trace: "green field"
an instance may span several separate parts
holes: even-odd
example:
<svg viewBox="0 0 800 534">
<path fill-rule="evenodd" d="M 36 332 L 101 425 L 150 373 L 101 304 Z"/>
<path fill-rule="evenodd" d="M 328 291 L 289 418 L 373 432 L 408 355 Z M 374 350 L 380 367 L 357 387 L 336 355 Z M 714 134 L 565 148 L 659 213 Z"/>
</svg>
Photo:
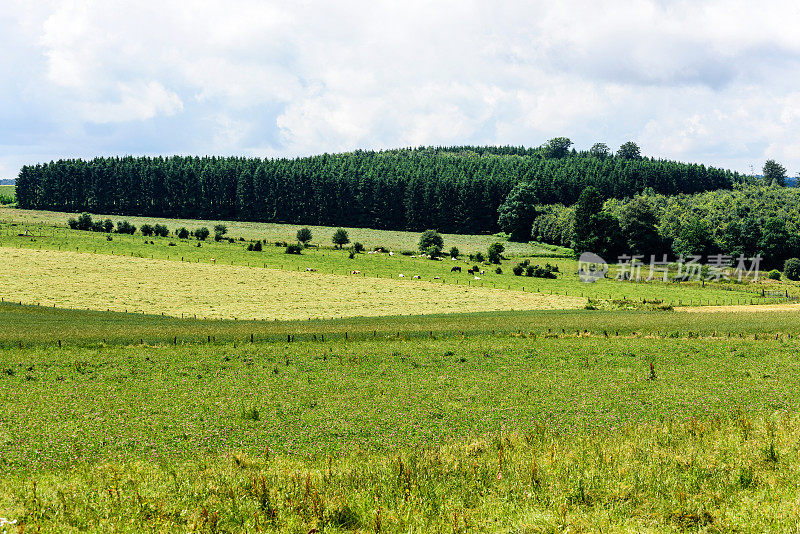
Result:
<svg viewBox="0 0 800 534">
<path fill-rule="evenodd" d="M 295 241 L 296 231 L 304 226 L 298 225 L 233 221 L 170 219 L 93 214 L 93 219 L 127 220 L 138 227 L 145 223 L 166 225 L 173 232 L 183 226 L 191 230 L 204 226 L 212 229 L 215 224 L 226 224 L 230 235 L 248 240 L 263 239 L 270 241 Z M 398 253 L 402 251 L 416 251 L 420 236 L 419 232 L 376 230 L 361 228 L 346 228 L 352 242 L 359 241 L 371 247 L 383 246 Z M 15 222 L 30 225 L 59 226 L 66 227 L 68 218 L 80 215 L 71 213 L 4 208 L 0 208 L 0 221 Z M 486 252 L 489 244 L 502 239 L 491 235 L 472 235 L 442 234 L 445 240 L 446 250 L 455 245 L 463 253 Z M 570 250 L 550 245 L 506 242 L 509 254 L 520 255 L 543 255 L 561 257 L 571 255 Z M 309 226 L 314 237 L 313 243 L 330 246 L 334 228 L 315 226 Z"/>
<path fill-rule="evenodd" d="M 476 277 L 465 271 L 477 263 L 462 257 L 457 262 L 448 258 L 438 261 L 400 254 L 358 254 L 350 260 L 348 251 L 314 247 L 305 249 L 302 255 L 284 254 L 284 247 L 267 244 L 262 252 L 246 251 L 247 241 L 197 243 L 195 239 L 158 238 L 76 231 L 64 228 L 0 223 L 0 248 L 64 251 L 133 257 L 143 259 L 179 261 L 186 263 L 222 265 L 273 269 L 304 274 L 307 269 L 316 269 L 316 273 L 352 276 L 352 271 L 359 271 L 362 278 L 389 280 L 403 292 L 407 284 L 419 284 L 413 277 L 418 275 L 422 281 L 436 284 L 521 291 L 551 296 L 591 298 L 599 302 L 596 307 L 631 307 L 660 301 L 670 306 L 760 304 L 786 300 L 765 294 L 765 290 L 795 297 L 800 293 L 797 283 L 763 280 L 753 283 L 725 283 L 623 282 L 607 278 L 590 285 L 580 281 L 577 274 L 577 262 L 573 259 L 514 256 L 502 262 L 500 275 L 494 271 L 498 266 L 486 264 L 476 265 L 485 272 Z M 5 298 L 31 304 L 46 301 L 66 306 L 90 307 L 123 311 L 132 308 L 143 311 L 141 305 L 147 303 L 127 304 L 138 297 L 119 287 L 115 298 L 88 303 L 84 301 L 88 294 L 74 281 L 79 279 L 80 270 L 76 270 L 73 277 L 63 277 L 61 284 L 67 292 L 72 283 L 72 294 L 79 296 L 75 302 L 67 296 L 54 301 L 45 293 L 33 298 L 29 293 L 36 290 L 32 285 L 14 290 L 6 289 Z M 553 280 L 512 275 L 513 265 L 525 258 L 535 264 L 552 263 L 560 268 L 559 278 Z M 173 308 L 156 307 L 151 312 L 175 314 L 190 313 L 205 317 L 231 317 L 237 314 L 206 313 Z M 90 264 L 95 271 L 116 262 L 99 258 Z M 290 318 L 301 315 L 268 314 L 256 315 L 249 313 L 243 317 Z M 388 301 L 376 293 L 366 299 L 385 306 Z M 191 297 L 192 281 L 182 277 L 186 285 L 182 295 Z M 305 313 L 310 317 L 329 317 L 337 314 Z M 415 312 L 399 307 L 392 315 Z M 157 280 L 164 280 L 154 276 L 148 280 L 158 290 Z M 462 273 L 451 273 L 453 266 L 461 266 Z M 113 281 L 115 273 L 107 273 L 106 278 Z M 375 243 L 366 242 L 367 249 L 376 247 Z M 281 239 L 291 241 L 292 235 L 283 235 Z M 175 266 L 181 273 L 190 268 Z M 453 311 L 489 309 L 480 307 Z M 326 309 L 321 300 L 316 308 Z M 416 312 L 435 313 L 435 309 Z M 217 284 L 227 280 L 221 276 Z M 57 255 L 49 259 L 56 262 Z"/>
<path fill-rule="evenodd" d="M 0 185 L 0 205 L 7 203 L 15 202 L 16 197 L 16 187 L 13 185 Z"/>
<path fill-rule="evenodd" d="M 138 532 L 143 528 L 169 532 L 340 531 L 387 531 L 670 531 L 701 528 L 784 531 L 794 522 L 797 420 L 794 414 L 798 376 L 797 314 L 743 314 L 739 320 L 720 314 L 667 314 L 663 312 L 583 311 L 524 312 L 426 318 L 435 339 L 409 326 L 398 338 L 388 330 L 401 327 L 384 318 L 318 322 L 316 332 L 328 332 L 328 339 L 313 341 L 309 322 L 281 323 L 199 321 L 6 305 L 0 307 L 0 319 L 20 333 L 47 328 L 64 333 L 65 346 L 25 339 L 22 349 L 6 341 L 0 352 L 0 393 L 2 400 L 0 510 L 32 531 Z M 537 332 L 488 331 L 496 325 L 527 324 Z M 149 336 L 149 342 L 125 344 L 122 336 Z M 614 324 L 624 325 L 607 337 L 598 329 Z M 116 345 L 98 342 L 119 329 Z M 452 330 L 454 324 L 466 325 L 466 336 Z M 287 330 L 301 339 L 286 343 Z M 260 326 L 253 344 L 246 335 Z M 207 334 L 227 338 L 207 343 Z"/>
<path fill-rule="evenodd" d="M 503 262 L 501 275 L 485 264 L 479 277 L 449 272 L 452 265 L 472 266 L 463 259 L 438 261 L 398 254 L 360 254 L 350 259 L 347 251 L 310 247 L 297 257 L 272 244 L 254 253 L 232 228 L 234 243 L 92 233 L 33 223 L 22 224 L 0 223 L 0 516 L 18 522 L 5 532 L 421 532 L 783 532 L 797 529 L 799 519 L 797 390 L 800 385 L 800 306 L 760 291 L 798 295 L 798 284 L 784 281 L 708 284 L 580 282 L 573 259 L 536 257 L 523 249 Z M 560 266 L 556 280 L 512 276 L 510 267 L 524 258 Z M 388 233 L 365 231 L 367 249 L 388 243 Z M 290 227 L 273 226 L 270 239 L 292 241 Z M 482 236 L 462 236 L 463 243 L 478 244 Z"/>
</svg>

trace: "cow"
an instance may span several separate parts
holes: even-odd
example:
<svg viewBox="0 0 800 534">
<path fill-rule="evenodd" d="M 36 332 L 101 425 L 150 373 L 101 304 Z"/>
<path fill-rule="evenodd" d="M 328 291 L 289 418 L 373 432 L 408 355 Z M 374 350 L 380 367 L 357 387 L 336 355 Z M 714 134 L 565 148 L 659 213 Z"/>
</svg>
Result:
<svg viewBox="0 0 800 534">
<path fill-rule="evenodd" d="M 470 268 L 467 270 L 468 274 L 472 275 L 476 272 L 471 268 Z"/>
<path fill-rule="evenodd" d="M 211 257 L 213 258 L 210 258 L 211 263 L 214 264 L 215 264 L 215 258 Z"/>
<path fill-rule="evenodd" d="M 397 275 L 400 277 L 398 278 L 404 278 L 405 276 L 405 275 L 401 273 L 402 274 Z"/>
<path fill-rule="evenodd" d="M 415 275 L 411 278 L 416 279 L 421 279 L 421 276 L 419 275 Z"/>
<path fill-rule="evenodd" d="M 455 266 L 453 267 L 452 267 L 450 272 L 459 272 L 459 274 L 462 270 L 460 266 Z"/>
</svg>

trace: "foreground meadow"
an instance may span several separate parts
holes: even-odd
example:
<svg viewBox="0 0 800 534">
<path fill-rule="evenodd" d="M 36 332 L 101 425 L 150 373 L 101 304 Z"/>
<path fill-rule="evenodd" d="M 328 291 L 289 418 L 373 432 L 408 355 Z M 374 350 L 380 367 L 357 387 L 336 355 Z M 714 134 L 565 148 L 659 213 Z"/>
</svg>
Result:
<svg viewBox="0 0 800 534">
<path fill-rule="evenodd" d="M 706 337 L 522 336 L 484 334 L 433 339 L 378 338 L 359 341 L 181 344 L 7 348 L 0 350 L 0 398 L 3 404 L 0 434 L 0 511 L 28 532 L 258 532 L 393 532 L 732 531 L 788 531 L 797 527 L 798 419 L 795 410 L 800 367 L 795 336 Z"/>
</svg>

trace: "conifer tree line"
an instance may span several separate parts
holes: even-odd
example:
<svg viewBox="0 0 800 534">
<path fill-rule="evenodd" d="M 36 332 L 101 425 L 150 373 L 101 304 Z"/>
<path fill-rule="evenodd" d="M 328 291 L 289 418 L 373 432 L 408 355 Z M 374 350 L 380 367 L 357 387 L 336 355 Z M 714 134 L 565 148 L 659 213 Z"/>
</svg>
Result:
<svg viewBox="0 0 800 534">
<path fill-rule="evenodd" d="M 626 143 L 616 155 L 596 144 L 589 152 L 570 149 L 571 142 L 565 138 L 557 138 L 538 148 L 510 147 L 434 147 L 329 154 L 291 159 L 269 159 L 230 157 L 123 157 L 61 160 L 22 168 L 15 184 L 19 208 L 162 217 L 237 220 L 420 231 L 428 227 L 451 233 L 482 233 L 498 231 L 498 209 L 517 183 L 527 183 L 540 204 L 574 204 L 583 189 L 592 184 L 607 198 L 627 198 L 647 188 L 663 194 L 689 193 L 730 187 L 740 179 L 736 173 L 705 166 L 641 157 L 633 143 Z"/>
</svg>

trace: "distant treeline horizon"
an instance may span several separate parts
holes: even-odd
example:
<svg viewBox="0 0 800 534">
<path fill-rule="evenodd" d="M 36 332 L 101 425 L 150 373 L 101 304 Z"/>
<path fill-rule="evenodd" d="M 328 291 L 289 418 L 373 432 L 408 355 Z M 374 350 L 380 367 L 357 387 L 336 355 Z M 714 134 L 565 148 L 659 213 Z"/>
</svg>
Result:
<svg viewBox="0 0 800 534">
<path fill-rule="evenodd" d="M 571 150 L 568 138 L 557 138 L 538 148 L 512 147 L 429 147 L 376 151 L 360 151 L 286 159 L 270 159 L 231 157 L 106 157 L 89 160 L 71 159 L 23 167 L 15 183 L 18 208 L 140 216 L 237 220 L 416 231 L 431 228 L 450 233 L 493 233 L 498 231 L 498 208 L 518 182 L 531 183 L 540 204 L 573 204 L 587 186 L 593 186 L 607 198 L 627 198 L 647 189 L 668 195 L 730 188 L 744 178 L 738 173 L 697 164 L 641 157 L 635 144 L 626 142 L 615 155 L 601 142 L 588 151 Z"/>
</svg>

